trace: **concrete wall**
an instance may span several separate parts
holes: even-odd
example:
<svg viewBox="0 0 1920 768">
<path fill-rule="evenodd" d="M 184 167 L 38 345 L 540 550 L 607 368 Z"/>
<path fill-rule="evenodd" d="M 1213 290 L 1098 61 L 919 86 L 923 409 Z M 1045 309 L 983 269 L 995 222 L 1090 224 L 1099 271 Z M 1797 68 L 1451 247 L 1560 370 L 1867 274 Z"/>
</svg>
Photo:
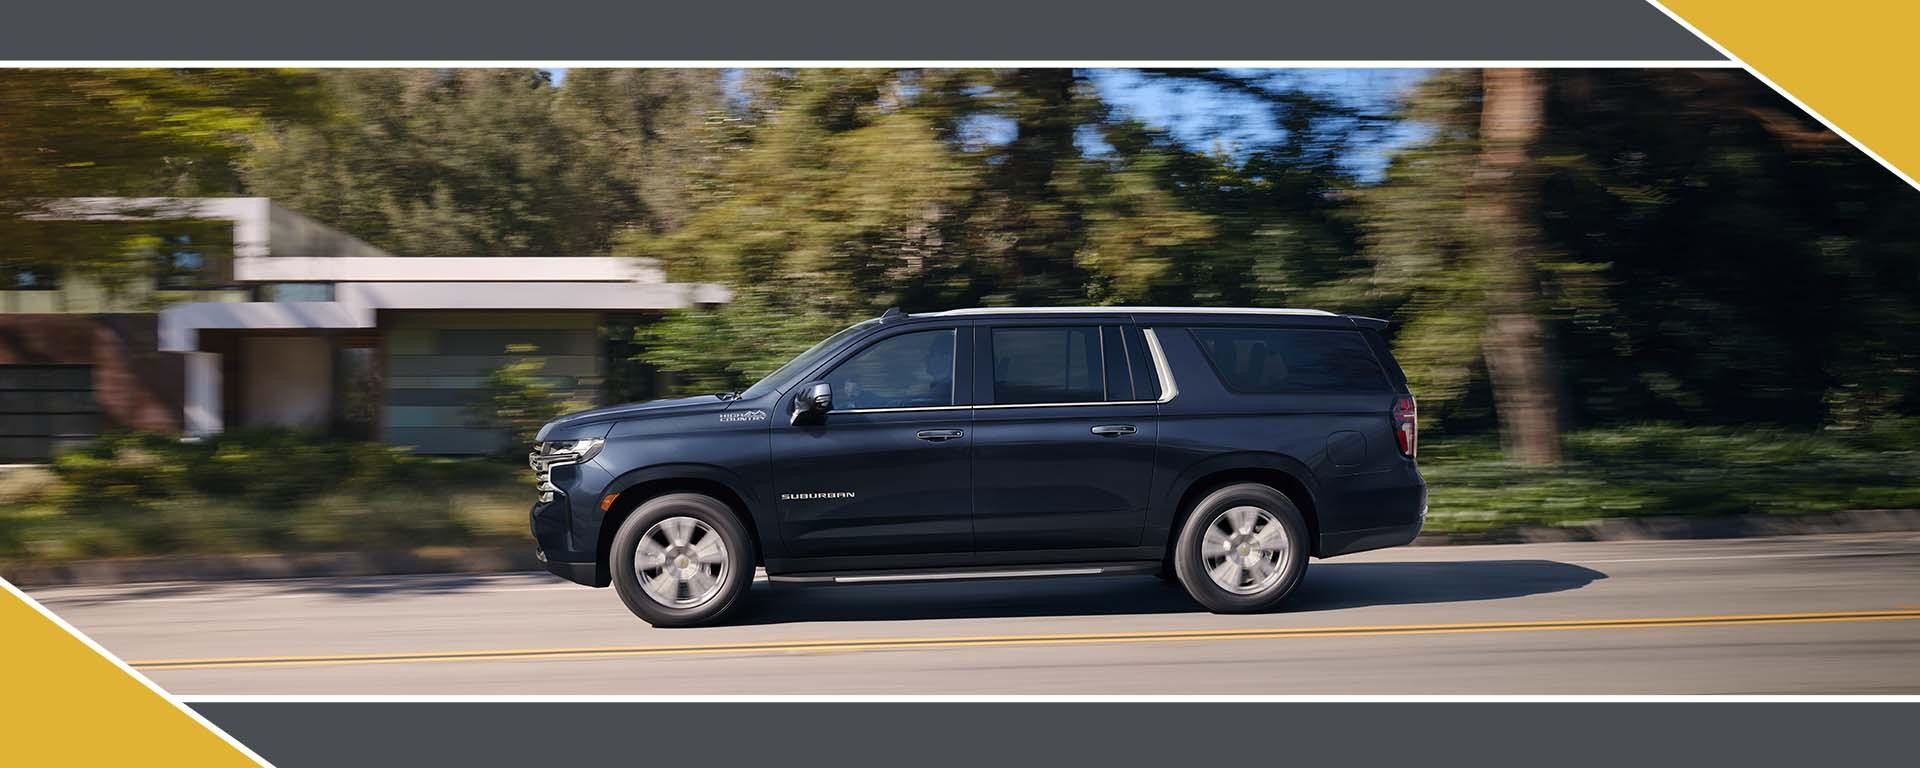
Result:
<svg viewBox="0 0 1920 768">
<path fill-rule="evenodd" d="M 475 426 L 470 406 L 481 397 L 488 373 L 520 357 L 537 357 L 544 361 L 544 373 L 560 392 L 584 403 L 596 403 L 604 374 L 602 343 L 598 335 L 600 316 L 596 313 L 389 311 L 380 314 L 379 324 L 385 340 L 387 393 L 383 416 L 383 441 L 416 447 L 421 453 L 448 454 L 488 453 L 501 447 L 504 436 L 496 431 Z M 537 351 L 519 356 L 507 351 L 515 345 L 530 345 Z"/>
</svg>

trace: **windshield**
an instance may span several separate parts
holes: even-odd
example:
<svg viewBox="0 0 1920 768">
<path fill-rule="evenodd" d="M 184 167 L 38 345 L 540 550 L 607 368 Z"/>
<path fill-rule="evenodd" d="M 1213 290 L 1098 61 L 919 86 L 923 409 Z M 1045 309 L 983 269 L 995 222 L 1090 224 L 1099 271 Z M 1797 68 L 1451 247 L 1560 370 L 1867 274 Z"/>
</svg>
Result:
<svg viewBox="0 0 1920 768">
<path fill-rule="evenodd" d="M 777 387 L 787 378 L 810 367 L 850 338 L 879 324 L 880 319 L 870 319 L 855 324 L 832 335 L 812 346 L 741 393 L 739 398 L 746 399 L 763 396 Z"/>
</svg>

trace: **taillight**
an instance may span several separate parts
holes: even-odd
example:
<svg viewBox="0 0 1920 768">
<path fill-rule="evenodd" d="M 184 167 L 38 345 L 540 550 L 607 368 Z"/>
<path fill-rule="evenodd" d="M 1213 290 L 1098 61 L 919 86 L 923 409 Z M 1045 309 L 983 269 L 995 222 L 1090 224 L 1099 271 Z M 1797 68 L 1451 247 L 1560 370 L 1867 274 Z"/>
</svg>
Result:
<svg viewBox="0 0 1920 768">
<path fill-rule="evenodd" d="M 1417 455 L 1417 405 L 1412 395 L 1397 398 L 1392 413 L 1394 432 L 1400 452 L 1405 456 L 1411 458 Z"/>
</svg>

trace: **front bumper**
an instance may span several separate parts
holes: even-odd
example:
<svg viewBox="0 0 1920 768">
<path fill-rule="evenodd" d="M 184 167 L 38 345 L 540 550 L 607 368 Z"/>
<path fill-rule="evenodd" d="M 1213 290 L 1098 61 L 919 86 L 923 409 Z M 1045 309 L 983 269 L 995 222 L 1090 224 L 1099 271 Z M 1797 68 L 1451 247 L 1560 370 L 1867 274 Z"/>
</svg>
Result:
<svg viewBox="0 0 1920 768">
<path fill-rule="evenodd" d="M 549 572 L 579 584 L 595 587 L 607 586 L 609 581 L 597 561 L 597 553 L 593 551 L 577 551 L 569 547 L 572 540 L 569 534 L 568 497 L 564 492 L 554 492 L 544 501 L 536 502 L 531 508 L 529 514 L 530 529 L 536 544 L 536 556 Z"/>
<path fill-rule="evenodd" d="M 536 551 L 536 556 L 550 573 L 578 584 L 591 587 L 608 587 L 608 581 L 602 573 L 598 563 L 593 561 L 579 561 L 551 559 L 544 551 Z"/>
</svg>

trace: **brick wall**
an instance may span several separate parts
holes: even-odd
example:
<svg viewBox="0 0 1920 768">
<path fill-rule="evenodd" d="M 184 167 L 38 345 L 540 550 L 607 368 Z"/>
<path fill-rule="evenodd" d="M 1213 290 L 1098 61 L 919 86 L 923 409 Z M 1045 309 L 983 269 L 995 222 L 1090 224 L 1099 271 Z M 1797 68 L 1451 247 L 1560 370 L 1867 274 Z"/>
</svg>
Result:
<svg viewBox="0 0 1920 768">
<path fill-rule="evenodd" d="M 150 314 L 0 314 L 0 364 L 92 364 L 95 393 L 105 427 L 177 433 L 181 428 L 184 373 L 182 356 L 157 351 L 157 316 Z"/>
</svg>

